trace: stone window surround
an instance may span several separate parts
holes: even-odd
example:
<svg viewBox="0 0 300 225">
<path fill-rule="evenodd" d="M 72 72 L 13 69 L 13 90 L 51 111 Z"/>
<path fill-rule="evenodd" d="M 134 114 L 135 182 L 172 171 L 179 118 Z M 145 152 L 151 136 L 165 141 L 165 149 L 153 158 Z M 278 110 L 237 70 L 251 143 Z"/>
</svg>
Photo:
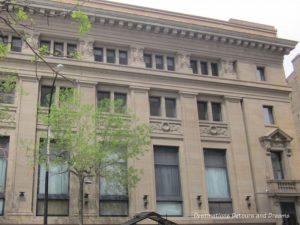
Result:
<svg viewBox="0 0 300 225">
<path fill-rule="evenodd" d="M 167 53 L 159 51 L 149 50 L 145 49 L 143 53 L 144 56 L 146 54 L 151 55 L 152 64 L 152 68 L 149 68 L 145 66 L 146 69 L 154 69 L 160 71 L 168 71 L 172 72 L 176 71 L 176 54 L 174 53 Z M 163 69 L 157 69 L 156 66 L 156 56 L 162 56 L 163 58 Z M 168 57 L 172 57 L 174 60 L 174 70 L 168 70 L 167 65 L 167 59 Z"/>
<path fill-rule="evenodd" d="M 39 37 L 38 46 L 41 47 L 40 43 L 42 42 L 40 41 L 49 41 L 50 43 L 50 51 L 48 56 L 59 57 L 67 57 L 67 45 L 69 44 L 73 44 L 77 46 L 77 52 L 78 50 L 78 45 L 79 47 L 78 41 L 74 40 L 70 40 L 65 38 L 57 38 L 46 36 L 41 36 Z M 63 44 L 63 56 L 55 56 L 54 53 L 54 42 L 64 43 Z M 68 58 L 70 58 L 69 56 Z"/>
<path fill-rule="evenodd" d="M 226 114 L 225 105 L 222 97 L 214 96 L 204 96 L 200 94 L 201 95 L 197 97 L 197 100 L 196 105 L 198 101 L 208 102 L 207 103 L 207 120 L 199 120 L 200 122 L 204 122 L 221 123 L 226 123 Z M 212 108 L 211 103 L 220 103 L 221 105 L 221 121 L 213 121 L 212 114 Z"/>
<path fill-rule="evenodd" d="M 170 120 L 174 119 L 176 120 L 181 119 L 181 107 L 179 99 L 179 95 L 176 93 L 169 93 L 162 91 L 157 91 L 151 90 L 153 91 L 149 91 L 149 97 L 160 97 L 161 101 L 161 106 L 160 108 L 161 112 L 161 116 L 151 116 L 150 113 L 150 104 L 149 107 L 149 113 L 150 117 L 155 118 L 162 118 Z M 176 117 L 166 117 L 165 99 L 166 98 L 172 98 L 176 100 Z"/>
<path fill-rule="evenodd" d="M 102 62 L 93 60 L 98 63 L 116 64 L 123 66 L 121 65 L 123 65 L 127 66 L 129 63 L 129 56 L 130 52 L 128 47 L 125 47 L 108 44 L 104 44 L 100 42 L 95 41 L 93 46 L 93 50 L 95 48 L 102 48 L 103 50 L 103 60 Z M 107 60 L 107 50 L 110 49 L 115 50 L 115 63 L 108 63 Z M 127 64 L 120 64 L 119 61 L 119 52 L 122 51 L 126 51 L 127 53 Z"/>
<path fill-rule="evenodd" d="M 221 65 L 220 60 L 216 59 L 211 59 L 203 57 L 199 57 L 191 56 L 190 59 L 191 62 L 192 60 L 197 62 L 198 73 L 194 73 L 196 74 L 206 76 L 220 77 L 221 73 L 221 69 L 220 71 Z M 216 62 L 218 70 L 218 75 L 216 76 L 212 75 L 212 71 L 211 64 Z M 206 62 L 207 64 L 208 74 L 202 74 L 201 67 L 201 62 Z"/>
</svg>

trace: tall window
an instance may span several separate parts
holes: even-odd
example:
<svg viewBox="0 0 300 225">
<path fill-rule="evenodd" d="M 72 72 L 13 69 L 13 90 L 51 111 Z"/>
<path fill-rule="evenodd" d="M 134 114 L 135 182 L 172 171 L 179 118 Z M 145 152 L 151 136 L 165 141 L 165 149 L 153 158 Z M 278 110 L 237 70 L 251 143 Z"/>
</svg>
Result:
<svg viewBox="0 0 300 225">
<path fill-rule="evenodd" d="M 271 158 L 273 171 L 274 179 L 278 179 L 279 180 L 284 179 L 284 176 L 282 164 L 281 152 L 271 152 Z"/>
<path fill-rule="evenodd" d="M 212 109 L 212 113 L 213 121 L 222 121 L 222 116 L 221 103 L 212 102 L 211 105 Z"/>
<path fill-rule="evenodd" d="M 257 67 L 257 79 L 261 81 L 266 81 L 265 74 L 265 68 L 263 67 Z"/>
<path fill-rule="evenodd" d="M 198 101 L 197 104 L 198 112 L 198 116 L 199 120 L 208 120 L 208 102 L 204 101 Z"/>
<path fill-rule="evenodd" d="M 179 170 L 178 153 L 178 147 L 154 146 L 154 154 L 155 170 L 156 192 L 157 208 L 157 212 L 162 215 L 175 216 L 182 216 L 182 203 L 181 190 Z"/>
<path fill-rule="evenodd" d="M 114 96 L 114 100 L 118 102 L 120 105 L 119 104 L 117 109 L 115 109 L 115 113 L 116 112 L 120 113 L 125 112 L 126 108 L 127 100 L 127 95 L 124 93 L 116 93 L 115 91 Z"/>
<path fill-rule="evenodd" d="M 174 98 L 165 98 L 165 103 L 166 113 L 166 117 L 171 117 L 175 118 L 176 116 L 176 99 Z"/>
<path fill-rule="evenodd" d="M 99 62 L 103 62 L 103 48 L 96 47 L 95 46 L 93 50 L 94 56 L 94 60 Z"/>
<path fill-rule="evenodd" d="M 5 195 L 5 188 L 6 178 L 7 162 L 9 146 L 9 137 L 1 136 L 0 137 L 0 216 L 3 215 L 4 211 Z"/>
<path fill-rule="evenodd" d="M 4 35 L 1 36 L 0 34 L 0 42 L 4 44 L 7 44 L 8 42 L 8 36 L 2 36 Z"/>
<path fill-rule="evenodd" d="M 54 42 L 54 46 L 53 55 L 58 57 L 62 57 L 64 54 L 64 43 L 60 42 Z"/>
<path fill-rule="evenodd" d="M 99 202 L 100 214 L 102 216 L 128 216 L 128 191 L 126 186 L 119 181 L 113 177 L 105 176 L 100 177 L 100 204 Z M 119 162 L 113 164 L 105 168 L 108 172 L 115 171 L 112 173 L 121 174 L 125 174 L 127 169 L 127 165 L 125 161 L 119 160 Z"/>
<path fill-rule="evenodd" d="M 144 54 L 144 60 L 146 68 L 152 68 L 152 55 L 150 54 Z"/>
<path fill-rule="evenodd" d="M 299 223 L 297 221 L 297 215 L 296 211 L 295 204 L 294 202 L 281 202 L 280 204 L 281 210 L 281 214 L 290 216 L 287 218 L 283 218 L 283 225 L 298 225 Z"/>
<path fill-rule="evenodd" d="M 190 60 L 190 65 L 192 69 L 193 74 L 198 74 L 198 64 L 196 60 Z"/>
<path fill-rule="evenodd" d="M 157 69 L 163 69 L 164 67 L 164 63 L 163 56 L 159 55 L 155 55 L 156 70 Z"/>
<path fill-rule="evenodd" d="M 176 70 L 175 69 L 175 64 L 174 57 L 167 57 L 167 70 L 172 71 Z"/>
<path fill-rule="evenodd" d="M 201 70 L 201 74 L 204 75 L 208 75 L 208 63 L 204 61 L 202 61 L 200 62 Z"/>
<path fill-rule="evenodd" d="M 74 54 L 77 50 L 77 45 L 76 44 L 72 44 L 68 43 L 67 46 L 67 57 L 69 58 L 73 58 L 74 56 Z"/>
<path fill-rule="evenodd" d="M 114 49 L 107 49 L 107 63 L 115 63 L 116 60 L 115 51 Z"/>
<path fill-rule="evenodd" d="M 128 64 L 128 56 L 127 51 L 121 50 L 119 52 L 119 64 L 126 65 Z"/>
<path fill-rule="evenodd" d="M 51 44 L 50 45 L 51 42 L 47 40 L 40 40 L 40 47 L 42 47 L 46 49 L 47 51 L 46 55 L 49 55 L 50 54 L 50 50 Z"/>
<path fill-rule="evenodd" d="M 10 104 L 14 104 L 15 96 L 15 82 L 11 83 L 8 85 L 5 84 L 5 81 L 0 81 L 0 103 Z"/>
<path fill-rule="evenodd" d="M 161 116 L 161 98 L 159 97 L 150 96 L 149 98 L 150 108 L 150 116 Z"/>
<path fill-rule="evenodd" d="M 263 106 L 264 120 L 265 124 L 274 124 L 275 122 L 274 123 L 273 107 L 271 106 Z"/>
<path fill-rule="evenodd" d="M 18 37 L 12 37 L 11 44 L 11 50 L 17 52 L 21 52 L 22 48 L 22 39 Z"/>
<path fill-rule="evenodd" d="M 210 214 L 221 213 L 232 213 L 232 201 L 230 195 L 227 172 L 227 167 L 226 162 L 225 151 L 223 150 L 205 149 L 204 152 L 205 163 L 206 177 L 206 181 L 208 193 L 209 209 Z"/>
<path fill-rule="evenodd" d="M 212 76 L 219 76 L 218 68 L 218 64 L 216 63 L 211 63 L 211 68 Z"/>
<path fill-rule="evenodd" d="M 67 216 L 69 213 L 69 175 L 68 168 L 67 164 L 54 164 L 50 162 L 49 169 L 49 174 L 48 199 L 49 197 L 48 204 L 48 216 Z M 40 165 L 39 168 L 38 194 L 37 207 L 37 215 L 39 216 L 44 214 L 44 210 L 45 176 L 46 172 L 45 165 Z M 41 139 L 40 144 L 41 148 L 40 151 L 45 151 L 45 145 L 46 139 Z M 53 151 L 55 147 L 55 143 L 53 141 L 50 146 L 50 151 L 54 152 Z"/>
</svg>

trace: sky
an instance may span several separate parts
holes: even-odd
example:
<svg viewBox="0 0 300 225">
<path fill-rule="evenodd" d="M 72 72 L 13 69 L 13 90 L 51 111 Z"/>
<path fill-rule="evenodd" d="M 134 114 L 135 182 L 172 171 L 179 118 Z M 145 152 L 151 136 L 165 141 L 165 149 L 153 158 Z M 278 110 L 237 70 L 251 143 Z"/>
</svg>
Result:
<svg viewBox="0 0 300 225">
<path fill-rule="evenodd" d="M 300 42 L 300 0 L 110 0 L 110 1 L 123 3 L 153 8 L 182 13 L 204 17 L 228 21 L 231 18 L 243 20 L 270 25 L 274 26 L 277 30 L 277 37 L 296 41 Z M 286 77 L 293 71 L 293 67 L 291 61 L 297 54 L 300 54 L 300 44 L 298 43 L 295 49 L 286 56 L 283 63 Z"/>
</svg>

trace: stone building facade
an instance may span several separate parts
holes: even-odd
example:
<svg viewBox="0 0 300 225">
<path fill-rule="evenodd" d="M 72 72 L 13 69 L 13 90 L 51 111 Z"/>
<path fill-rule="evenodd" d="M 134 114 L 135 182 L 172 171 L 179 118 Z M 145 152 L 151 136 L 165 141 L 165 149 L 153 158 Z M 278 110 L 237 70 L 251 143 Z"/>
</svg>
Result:
<svg viewBox="0 0 300 225">
<path fill-rule="evenodd" d="M 69 78 L 76 80 L 76 86 L 82 93 L 82 102 L 94 104 L 102 98 L 124 98 L 128 108 L 134 112 L 142 122 L 150 123 L 152 130 L 151 150 L 138 160 L 132 162 L 135 167 L 144 170 L 141 180 L 135 188 L 128 191 L 128 195 L 117 193 L 110 194 L 121 198 L 109 198 L 110 193 L 99 193 L 99 178 L 94 179 L 84 187 L 89 196 L 84 210 L 86 224 L 120 224 L 141 211 L 156 211 L 179 224 L 282 224 L 282 219 L 274 216 L 283 213 L 290 213 L 289 225 L 300 221 L 300 151 L 293 120 L 289 97 L 291 90 L 286 83 L 282 66 L 283 56 L 295 47 L 296 42 L 277 38 L 275 27 L 231 19 L 224 21 L 97 0 L 86 1 L 82 8 L 89 16 L 94 26 L 87 35 L 80 35 L 77 31 L 77 26 L 64 12 L 72 9 L 75 0 L 47 1 L 31 0 L 31 6 L 35 9 L 30 12 L 35 21 L 33 30 L 17 27 L 17 31 L 27 33 L 29 43 L 34 47 L 47 46 L 51 55 L 44 56 L 51 65 L 64 64 L 63 74 Z M 42 224 L 42 171 L 34 162 L 34 154 L 25 148 L 24 140 L 32 140 L 31 145 L 36 147 L 46 130 L 37 117 L 45 108 L 45 98 L 54 75 L 43 63 L 39 63 L 37 76 L 31 60 L 33 56 L 27 45 L 1 23 L 1 39 L 12 43 L 12 50 L 8 57 L 0 61 L 1 76 L 12 72 L 17 74 L 19 86 L 25 94 L 16 93 L 2 99 L 3 109 L 12 115 L 13 121 L 2 121 L 0 129 L 1 138 L 0 195 L 0 224 Z M 77 206 L 77 186 L 72 175 L 52 176 L 51 201 L 49 224 L 75 224 L 78 213 Z M 59 79 L 56 84 L 56 94 L 63 88 L 72 86 L 67 80 Z M 223 214 L 235 212 L 231 218 L 208 218 L 207 214 Z M 70 54 L 76 49 L 81 53 L 82 59 L 73 59 Z"/>
</svg>

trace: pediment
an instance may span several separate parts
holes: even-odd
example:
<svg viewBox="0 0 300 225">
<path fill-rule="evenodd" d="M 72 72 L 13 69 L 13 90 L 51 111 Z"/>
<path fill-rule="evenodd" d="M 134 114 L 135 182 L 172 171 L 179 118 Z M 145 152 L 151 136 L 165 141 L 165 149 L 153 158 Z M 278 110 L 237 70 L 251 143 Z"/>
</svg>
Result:
<svg viewBox="0 0 300 225">
<path fill-rule="evenodd" d="M 294 139 L 285 132 L 279 128 L 276 128 L 268 133 L 264 136 L 260 137 L 259 139 L 262 145 L 266 151 L 268 155 L 269 155 L 271 151 L 282 151 L 286 152 L 287 156 L 289 156 L 291 155 L 291 151 L 290 142 Z"/>
</svg>

